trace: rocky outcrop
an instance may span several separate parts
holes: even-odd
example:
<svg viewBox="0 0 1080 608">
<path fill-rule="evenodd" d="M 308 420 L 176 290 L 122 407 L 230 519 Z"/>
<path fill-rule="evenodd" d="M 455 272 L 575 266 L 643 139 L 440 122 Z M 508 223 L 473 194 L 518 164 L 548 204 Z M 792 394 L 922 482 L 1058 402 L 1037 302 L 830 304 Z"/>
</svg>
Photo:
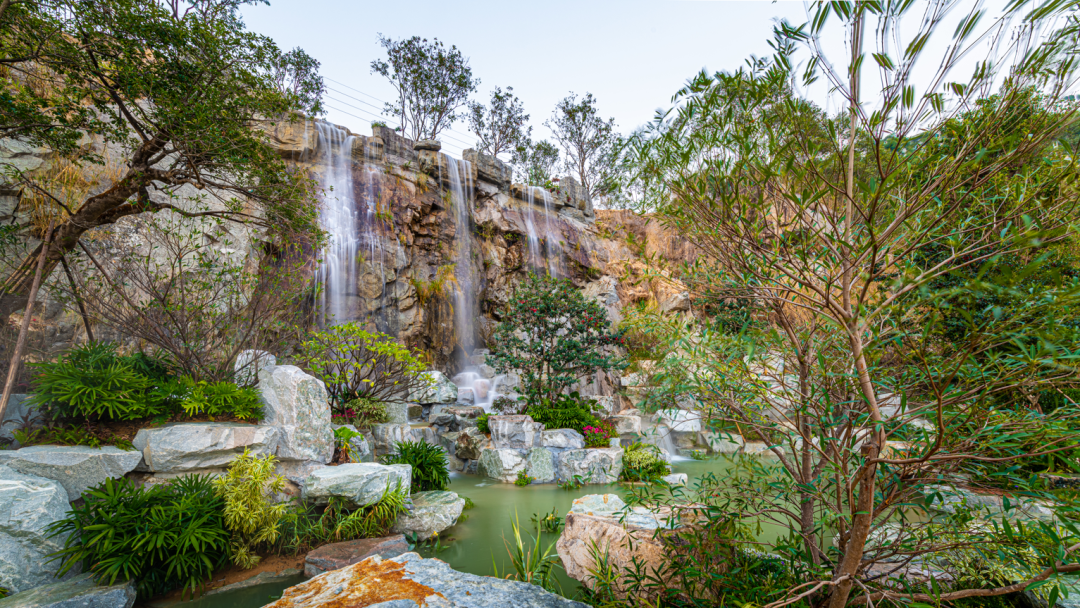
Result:
<svg viewBox="0 0 1080 608">
<path fill-rule="evenodd" d="M 304 480 L 302 498 L 318 505 L 327 504 L 331 497 L 343 498 L 354 506 L 365 506 L 378 502 L 386 492 L 400 491 L 408 493 L 411 483 L 411 465 L 386 465 L 370 463 L 352 463 L 331 467 L 326 467 L 316 470 Z"/>
<path fill-rule="evenodd" d="M 393 532 L 406 534 L 411 533 L 423 538 L 438 534 L 455 525 L 464 508 L 465 500 L 453 492 L 443 491 L 426 491 L 411 494 L 412 506 L 409 513 L 400 515 L 393 528 Z"/>
<path fill-rule="evenodd" d="M 555 457 L 552 451 L 543 447 L 537 447 L 529 450 L 526 456 L 526 473 L 533 478 L 535 483 L 549 483 L 554 482 L 556 478 Z"/>
<path fill-rule="evenodd" d="M 54 480 L 61 484 L 67 492 L 67 500 L 72 501 L 80 498 L 87 489 L 98 485 L 107 479 L 121 477 L 136 469 L 143 457 L 139 451 L 127 451 L 114 447 L 93 448 L 84 446 L 32 446 L 13 451 L 0 453 L 0 462 L 18 472 Z"/>
<path fill-rule="evenodd" d="M 507 483 L 514 483 L 520 471 L 526 470 L 526 461 L 525 454 L 520 450 L 505 448 L 501 449 L 492 448 L 483 450 L 480 457 L 478 467 L 481 473 L 491 478 Z"/>
<path fill-rule="evenodd" d="M 131 443 L 142 454 L 143 462 L 138 469 L 158 473 L 174 473 L 226 467 L 235 457 L 246 449 L 258 456 L 276 454 L 282 438 L 281 429 L 272 426 L 226 423 L 195 422 L 176 424 L 139 430 Z"/>
<path fill-rule="evenodd" d="M 260 371 L 277 365 L 275 356 L 269 352 L 257 350 L 244 350 L 238 354 L 234 363 L 234 382 L 240 386 L 249 386 L 258 382 Z"/>
<path fill-rule="evenodd" d="M 532 418 L 526 415 L 512 415 L 508 416 L 489 416 L 488 423 L 492 440 L 496 449 L 522 449 L 526 450 L 536 447 L 540 447 L 544 428 L 543 424 L 534 422 Z"/>
<path fill-rule="evenodd" d="M 592 547 L 601 547 L 606 554 L 609 566 L 617 573 L 628 569 L 642 571 L 651 576 L 656 575 L 665 580 L 670 580 L 674 574 L 665 570 L 669 548 L 663 541 L 664 530 L 673 527 L 669 513 L 649 511 L 643 507 L 630 508 L 616 494 L 585 496 L 575 500 L 565 519 L 564 529 L 556 545 L 557 552 L 568 575 L 591 588 L 595 582 L 590 572 L 598 569 L 593 557 Z"/>
<path fill-rule="evenodd" d="M 558 429 L 554 430 L 543 430 L 541 436 L 541 446 L 553 450 L 582 449 L 585 447 L 584 437 L 578 432 L 572 429 Z"/>
<path fill-rule="evenodd" d="M 341 569 L 377 555 L 384 559 L 396 557 L 409 551 L 409 546 L 403 534 L 396 534 L 387 537 L 360 539 L 324 545 L 308 553 L 305 558 L 304 574 L 310 578 L 328 571 Z"/>
<path fill-rule="evenodd" d="M 333 430 L 331 426 L 331 415 L 327 392 L 324 383 L 295 366 L 286 365 L 262 368 L 258 373 L 258 387 L 263 404 L 263 419 L 261 424 L 281 428 L 282 442 L 277 453 L 280 460 L 310 461 L 326 464 L 333 458 L 334 448 Z"/>
<path fill-rule="evenodd" d="M 438 371 L 428 371 L 421 374 L 427 383 L 418 389 L 411 391 L 406 400 L 424 405 L 437 404 L 452 404 L 458 401 L 458 387 L 451 382 L 444 374 Z"/>
<path fill-rule="evenodd" d="M 512 606 L 516 608 L 587 608 L 587 605 L 560 597 L 528 583 L 481 576 L 455 571 L 439 559 L 424 559 L 414 552 L 388 559 L 372 557 L 350 566 L 327 572 L 299 585 L 286 589 L 280 599 L 263 608 L 328 608 L 339 607 L 360 608 L 376 605 L 397 608 L 421 607 L 489 608 L 495 606 Z"/>
<path fill-rule="evenodd" d="M 0 464 L 0 582 L 12 592 L 20 592 L 54 582 L 60 566 L 59 561 L 53 561 L 47 556 L 62 549 L 64 539 L 59 537 L 50 538 L 47 528 L 52 523 L 64 519 L 69 508 L 68 493 L 59 482 L 21 473 Z"/>
<path fill-rule="evenodd" d="M 623 466 L 622 462 L 623 448 L 604 448 L 602 449 L 589 449 L 569 450 L 558 455 L 556 464 L 557 468 L 556 473 L 558 481 L 568 481 L 577 478 L 588 484 L 606 484 L 616 482 L 621 474 Z"/>
<path fill-rule="evenodd" d="M 134 580 L 107 586 L 97 586 L 91 573 L 86 573 L 65 581 L 45 585 L 21 592 L 0 600 L 0 608 L 131 608 L 135 602 L 136 596 Z"/>
</svg>

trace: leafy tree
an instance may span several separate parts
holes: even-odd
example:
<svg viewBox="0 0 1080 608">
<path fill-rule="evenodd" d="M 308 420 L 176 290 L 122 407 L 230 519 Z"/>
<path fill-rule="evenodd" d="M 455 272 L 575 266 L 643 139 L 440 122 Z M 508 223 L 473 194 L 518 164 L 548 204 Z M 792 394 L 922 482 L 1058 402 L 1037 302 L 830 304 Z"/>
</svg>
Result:
<svg viewBox="0 0 1080 608">
<path fill-rule="evenodd" d="M 576 94 L 572 93 L 559 102 L 551 118 L 545 123 L 551 130 L 565 156 L 565 167 L 582 185 L 590 198 L 604 194 L 607 188 L 606 181 L 611 174 L 612 150 L 617 141 L 614 119 L 604 119 L 600 116 L 594 96 L 589 92 L 579 100 Z"/>
<path fill-rule="evenodd" d="M 526 142 L 520 145 L 515 149 L 512 160 L 518 179 L 527 185 L 548 188 L 553 187 L 553 171 L 559 160 L 559 151 L 557 147 L 546 140 L 536 142 Z"/>
<path fill-rule="evenodd" d="M 1044 269 L 1046 248 L 1072 239 L 1077 200 L 1075 163 L 1054 142 L 1076 118 L 1076 107 L 1061 98 L 1075 77 L 1076 27 L 1065 4 L 1047 4 L 1025 13 L 1021 3 L 1008 4 L 1001 18 L 989 22 L 978 7 L 957 15 L 956 28 L 944 21 L 954 2 L 930 0 L 910 3 L 814 3 L 809 24 L 777 26 L 772 58 L 756 59 L 735 74 L 701 74 L 676 96 L 676 106 L 636 141 L 649 209 L 703 254 L 680 275 L 698 298 L 747 298 L 768 320 L 767 326 L 735 335 L 688 330 L 671 336 L 665 366 L 685 390 L 705 402 L 713 419 L 771 447 L 777 470 L 748 478 L 734 475 L 716 495 L 723 513 L 759 512 L 788 528 L 795 542 L 780 540 L 772 550 L 787 556 L 796 576 L 772 595 L 774 606 L 797 604 L 835 607 L 885 602 L 933 603 L 1003 595 L 1080 571 L 1075 554 L 1080 536 L 1050 524 L 1021 523 L 1013 507 L 984 525 L 971 526 L 970 516 L 915 522 L 901 512 L 913 504 L 938 507 L 943 495 L 990 458 L 1013 464 L 1075 449 L 1075 433 L 1032 448 L 1030 420 L 996 415 L 990 406 L 997 396 L 1022 386 L 1045 388 L 1075 385 L 1078 332 L 1064 320 L 1080 298 L 1080 281 L 1062 281 L 1033 293 L 1021 280 Z M 888 570 L 900 563 L 949 564 L 943 554 L 986 547 L 987 557 L 1019 565 L 1008 581 L 956 577 L 953 588 L 921 587 Z M 941 330 L 948 303 L 992 293 L 1010 303 L 1009 314 L 959 315 L 965 326 L 958 341 L 943 343 Z M 984 274 L 944 290 L 932 285 L 937 278 L 1014 258 L 1022 268 L 987 282 Z M 839 98 L 842 114 L 829 117 L 797 94 L 793 83 L 806 86 L 823 78 Z M 949 49 L 926 82 L 911 71 L 932 36 L 953 34 Z M 955 83 L 962 60 L 989 39 L 998 41 L 994 59 Z M 843 31 L 851 55 L 838 63 L 824 53 L 822 40 Z M 1037 482 L 1005 471 L 1015 493 L 1052 499 Z M 871 72 L 884 83 L 879 91 L 864 95 L 864 76 Z M 1076 407 L 1067 407 L 1047 424 L 1076 419 Z M 897 26 L 913 14 L 925 17 L 914 30 Z M 1025 34 L 1010 37 L 1007 24 L 1016 17 Z M 930 421 L 934 431 L 920 430 L 914 419 Z M 1060 506 L 1058 516 L 1072 516 L 1069 506 Z"/>
<path fill-rule="evenodd" d="M 312 115 L 318 115 L 323 113 L 322 98 L 325 93 L 324 81 L 318 74 L 321 63 L 307 54 L 302 48 L 297 47 L 282 55 L 276 64 L 275 79 L 278 89 L 285 95 L 294 98 Z"/>
<path fill-rule="evenodd" d="M 503 153 L 515 151 L 519 146 L 528 145 L 532 128 L 526 125 L 530 117 L 524 110 L 521 102 L 514 94 L 511 86 L 505 92 L 499 87 L 491 92 L 490 107 L 474 102 L 469 105 L 468 117 L 471 129 L 479 138 L 479 152 L 493 156 Z"/>
<path fill-rule="evenodd" d="M 88 231 L 114 223 L 123 217 L 169 209 L 186 216 L 214 217 L 264 228 L 270 241 L 317 233 L 317 208 L 310 180 L 289 168 L 268 142 L 268 129 L 300 112 L 317 111 L 321 82 L 310 61 L 303 65 L 299 52 L 284 56 L 269 38 L 247 31 L 238 13 L 239 0 L 195 0 L 191 3 L 132 0 L 87 3 L 77 0 L 27 0 L 9 4 L 0 17 L 0 65 L 4 114 L 0 135 L 33 146 L 45 146 L 77 170 L 108 169 L 115 172 L 104 190 L 89 189 L 67 197 L 45 175 L 28 172 L 9 160 L 0 160 L 0 173 L 53 211 L 52 237 L 46 256 L 46 271 L 51 271 Z M 26 300 L 41 245 L 25 255 L 1 284 L 3 317 Z M 278 76 L 283 65 L 293 65 L 284 81 Z M 186 188 L 184 206 L 177 202 L 181 188 Z M 34 236 L 41 237 L 49 222 L 44 222 Z"/>
<path fill-rule="evenodd" d="M 567 280 L 531 275 L 514 290 L 502 321 L 494 331 L 492 362 L 499 371 L 520 371 L 525 393 L 530 403 L 556 402 L 558 393 L 589 374 L 623 368 L 623 362 L 611 352 L 611 347 L 622 345 L 621 333 L 613 331 L 605 309 L 596 300 L 588 299 Z"/>
<path fill-rule="evenodd" d="M 398 92 L 397 102 L 385 104 L 387 113 L 398 118 L 403 132 L 413 140 L 434 139 L 459 118 L 458 109 L 466 104 L 468 95 L 476 90 L 481 80 L 474 78 L 466 57 L 453 44 L 448 50 L 438 38 L 430 42 L 417 36 L 397 41 L 383 37 L 380 33 L 379 39 L 387 54 L 387 60 L 376 60 L 371 63 L 371 71 L 387 78 Z"/>
</svg>

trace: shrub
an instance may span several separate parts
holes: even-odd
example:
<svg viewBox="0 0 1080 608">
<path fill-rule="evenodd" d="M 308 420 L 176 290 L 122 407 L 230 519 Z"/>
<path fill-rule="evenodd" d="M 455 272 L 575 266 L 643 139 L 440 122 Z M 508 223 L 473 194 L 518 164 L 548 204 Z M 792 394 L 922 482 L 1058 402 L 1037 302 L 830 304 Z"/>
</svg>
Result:
<svg viewBox="0 0 1080 608">
<path fill-rule="evenodd" d="M 262 416 L 261 403 L 258 391 L 252 387 L 239 387 L 235 383 L 226 381 L 210 383 L 202 381 L 190 384 L 190 388 L 180 405 L 188 416 L 193 417 L 205 414 L 211 417 L 230 415 L 242 420 L 259 420 Z"/>
<path fill-rule="evenodd" d="M 640 443 L 635 443 L 625 448 L 622 459 L 623 469 L 620 477 L 626 481 L 645 481 L 658 478 L 670 473 L 670 468 L 666 461 L 662 458 L 659 450 L 656 446 Z"/>
<path fill-rule="evenodd" d="M 522 400 L 515 400 L 501 395 L 492 402 L 492 408 L 504 415 L 516 415 L 525 413 L 526 407 L 526 403 Z"/>
<path fill-rule="evenodd" d="M 95 432 L 83 426 L 59 424 L 49 424 L 43 427 L 35 428 L 31 427 L 12 430 L 13 439 L 22 447 L 38 445 L 85 446 L 95 448 L 106 446 L 114 446 L 124 450 L 134 450 L 130 440 L 108 432 Z"/>
<path fill-rule="evenodd" d="M 397 453 L 384 456 L 382 460 L 384 464 L 408 464 L 412 466 L 412 492 L 438 490 L 445 490 L 449 483 L 449 469 L 445 451 L 440 447 L 432 445 L 422 441 L 404 441 L 396 444 Z"/>
<path fill-rule="evenodd" d="M 62 576 L 78 564 L 92 572 L 99 583 L 109 585 L 133 579 L 142 598 L 180 587 L 191 592 L 208 580 L 214 571 L 228 560 L 230 534 L 225 525 L 223 498 L 216 495 L 209 477 L 193 475 L 179 478 L 167 484 L 138 487 L 127 478 L 109 479 L 83 495 L 84 502 L 81 506 L 73 505 L 67 517 L 50 525 L 48 531 L 54 537 L 65 537 L 64 548 L 53 555 L 54 559 L 62 560 L 58 576 Z"/>
<path fill-rule="evenodd" d="M 96 343 L 73 348 L 60 356 L 57 361 L 31 364 L 38 372 L 33 381 L 34 392 L 29 401 L 29 405 L 47 412 L 52 418 L 71 418 L 95 420 L 132 420 L 168 414 L 175 406 L 175 385 L 162 378 L 154 379 L 139 372 L 148 367 L 151 360 L 143 356 L 125 357 L 117 355 L 115 344 Z"/>
<path fill-rule="evenodd" d="M 308 504 L 288 507 L 282 519 L 282 531 L 277 542 L 272 548 L 273 552 L 282 555 L 295 555 L 308 552 L 324 544 L 362 538 L 375 538 L 389 535 L 400 514 L 407 512 L 408 493 L 397 487 L 392 489 L 388 487 L 378 502 L 358 509 L 349 509 L 344 501 L 334 498 L 321 513 Z"/>
<path fill-rule="evenodd" d="M 362 433 L 355 431 L 347 426 L 341 426 L 334 429 L 335 449 L 344 452 L 346 458 L 345 462 L 357 462 L 356 456 L 352 453 L 351 440 L 362 435 Z M 338 462 L 337 457 L 334 462 Z"/>
<path fill-rule="evenodd" d="M 524 487 L 529 485 L 535 481 L 535 478 L 528 475 L 524 469 L 519 471 L 518 472 L 517 477 L 514 483 L 517 486 Z"/>
<path fill-rule="evenodd" d="M 359 428 L 369 428 L 375 424 L 389 422 L 389 416 L 385 404 L 375 399 L 364 397 L 360 397 L 348 401 L 340 411 L 342 412 L 333 416 L 335 422 L 342 424 L 351 424 Z"/>
<path fill-rule="evenodd" d="M 284 503 L 274 504 L 271 499 L 273 494 L 281 492 L 284 488 L 285 478 L 274 473 L 276 459 L 273 455 L 255 456 L 245 449 L 244 453 L 232 461 L 225 475 L 214 480 L 213 484 L 216 494 L 224 499 L 225 524 L 232 533 L 231 551 L 233 563 L 245 569 L 254 568 L 261 559 L 256 552 L 258 547 L 275 541 L 279 534 L 279 525 L 286 507 Z"/>
<path fill-rule="evenodd" d="M 298 360 L 308 371 L 325 382 L 327 389 L 340 411 L 345 410 L 345 404 L 359 398 L 381 401 L 401 401 L 409 392 L 426 386 L 427 380 L 421 374 L 426 368 L 417 356 L 386 334 L 369 332 L 356 323 L 350 322 L 312 333 L 301 346 Z"/>
<path fill-rule="evenodd" d="M 488 413 L 484 413 L 477 418 L 477 427 L 480 432 L 486 434 L 490 434 L 489 420 L 490 414 Z"/>
<path fill-rule="evenodd" d="M 550 430 L 559 429 L 572 429 L 582 432 L 586 426 L 599 426 L 600 420 L 589 411 L 593 401 L 581 398 L 576 392 L 569 395 L 557 395 L 553 398 L 543 398 L 537 403 L 532 403 L 525 412 L 535 421 L 544 424 L 546 429 Z"/>
<path fill-rule="evenodd" d="M 587 298 L 567 280 L 531 275 L 514 290 L 501 322 L 494 331 L 492 363 L 500 372 L 519 370 L 525 395 L 532 406 L 544 399 L 554 400 L 557 394 L 583 377 L 597 372 L 624 368 L 624 361 L 610 353 L 610 348 L 623 344 L 620 332 L 612 332 L 606 310 L 596 301 Z"/>
<path fill-rule="evenodd" d="M 593 448 L 606 448 L 610 446 L 610 440 L 617 437 L 613 425 L 605 421 L 599 421 L 596 425 L 585 425 L 581 431 L 584 436 L 586 447 Z"/>
</svg>

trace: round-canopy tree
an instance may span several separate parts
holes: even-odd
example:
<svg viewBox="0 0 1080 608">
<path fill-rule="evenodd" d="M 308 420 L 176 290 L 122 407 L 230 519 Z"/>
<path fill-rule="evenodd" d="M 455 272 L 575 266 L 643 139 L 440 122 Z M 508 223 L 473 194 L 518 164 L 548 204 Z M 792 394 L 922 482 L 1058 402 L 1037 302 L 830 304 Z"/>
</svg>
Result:
<svg viewBox="0 0 1080 608">
<path fill-rule="evenodd" d="M 610 348 L 624 343 L 621 332 L 613 331 L 605 309 L 599 302 L 587 298 L 567 280 L 531 275 L 514 290 L 502 321 L 494 331 L 492 362 L 499 371 L 519 370 L 526 396 L 531 403 L 540 403 L 546 399 L 553 402 L 556 394 L 589 374 L 623 368 L 624 362 Z"/>
</svg>

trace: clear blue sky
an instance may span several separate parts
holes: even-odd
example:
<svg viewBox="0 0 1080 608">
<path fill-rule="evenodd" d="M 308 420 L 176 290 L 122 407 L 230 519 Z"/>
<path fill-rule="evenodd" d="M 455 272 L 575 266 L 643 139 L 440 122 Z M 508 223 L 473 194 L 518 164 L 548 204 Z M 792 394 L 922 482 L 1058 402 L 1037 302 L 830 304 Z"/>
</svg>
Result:
<svg viewBox="0 0 1080 608">
<path fill-rule="evenodd" d="M 377 38 L 379 33 L 394 39 L 417 35 L 456 45 L 471 61 L 472 72 L 482 81 L 475 97 L 486 101 L 490 88 L 512 86 L 530 115 L 534 139 L 549 137 L 543 124 L 557 102 L 569 92 L 593 93 L 603 114 L 613 117 L 624 134 L 650 119 L 657 108 L 668 106 L 672 94 L 699 69 L 725 70 L 738 68 L 750 54 L 766 55 L 774 19 L 780 17 L 801 23 L 806 17 L 803 2 L 687 0 L 506 0 L 500 1 L 460 0 L 456 2 L 413 1 L 365 2 L 341 0 L 271 0 L 271 6 L 246 7 L 243 12 L 250 29 L 271 36 L 285 50 L 300 46 L 322 63 L 322 71 L 330 88 L 327 119 L 367 135 L 371 114 L 381 103 L 354 90 L 385 100 L 392 99 L 393 88 L 380 76 L 370 74 L 370 61 L 384 56 Z M 457 155 L 472 139 L 464 122 L 458 122 L 444 140 L 444 150 Z"/>
</svg>

